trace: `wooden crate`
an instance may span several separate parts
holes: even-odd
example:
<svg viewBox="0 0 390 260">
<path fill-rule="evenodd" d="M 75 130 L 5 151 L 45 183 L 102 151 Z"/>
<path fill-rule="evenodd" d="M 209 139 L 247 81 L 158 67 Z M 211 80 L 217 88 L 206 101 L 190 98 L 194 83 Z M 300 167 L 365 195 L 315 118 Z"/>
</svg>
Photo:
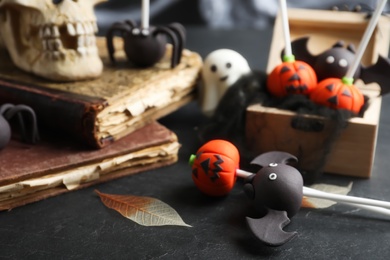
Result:
<svg viewBox="0 0 390 260">
<path fill-rule="evenodd" d="M 325 159 L 324 172 L 367 178 L 370 176 L 374 157 L 380 113 L 381 103 L 377 84 L 364 85 L 361 81 L 356 81 L 358 86 L 369 99 L 370 104 L 363 117 L 358 117 L 350 119 L 347 126 L 333 143 L 329 154 L 325 157 L 326 149 L 325 145 L 335 123 L 322 117 L 305 115 L 302 117 L 293 112 L 275 108 L 265 107 L 257 103 L 247 108 L 246 133 L 247 142 L 251 149 L 257 153 L 261 153 L 269 151 L 285 151 L 296 155 L 300 161 L 299 167 L 304 170 L 315 170 Z M 330 11 L 290 9 L 289 14 L 291 39 L 310 35 L 309 50 L 314 54 L 318 54 L 329 48 L 339 40 L 358 45 L 366 27 L 367 21 L 362 14 L 343 12 L 337 13 Z M 390 38 L 389 19 L 382 17 L 376 29 L 363 58 L 363 64 L 373 64 L 379 55 L 388 56 Z M 281 63 L 280 54 L 284 47 L 280 15 L 275 22 L 273 37 L 270 50 L 267 72 L 271 71 L 277 64 Z M 304 120 L 305 126 L 316 124 L 316 130 L 309 131 L 296 126 L 296 120 Z"/>
</svg>

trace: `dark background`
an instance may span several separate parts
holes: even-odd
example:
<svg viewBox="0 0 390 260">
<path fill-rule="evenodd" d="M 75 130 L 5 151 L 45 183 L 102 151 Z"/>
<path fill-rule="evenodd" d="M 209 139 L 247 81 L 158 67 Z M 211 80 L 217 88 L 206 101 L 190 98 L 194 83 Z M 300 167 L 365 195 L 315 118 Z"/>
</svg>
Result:
<svg viewBox="0 0 390 260">
<path fill-rule="evenodd" d="M 173 165 L 112 181 L 81 190 L 75 191 L 5 212 L 0 212 L 0 259 L 390 259 L 390 217 L 380 215 L 338 204 L 324 210 L 301 209 L 286 228 L 287 231 L 298 231 L 298 237 L 281 247 L 267 247 L 254 238 L 247 227 L 245 221 L 245 216 L 256 216 L 251 201 L 247 199 L 242 190 L 242 181 L 239 180 L 230 194 L 223 198 L 215 199 L 204 196 L 195 187 L 192 181 L 188 159 L 200 146 L 196 130 L 205 120 L 196 103 L 192 102 L 171 115 L 167 116 L 159 121 L 176 133 L 182 146 L 179 152 L 179 161 Z M 187 48 L 197 52 L 204 58 L 210 52 L 219 48 L 232 48 L 247 58 L 252 68 L 265 69 L 273 28 L 255 29 L 209 29 L 199 26 L 187 25 Z M 374 166 L 370 180 L 330 175 L 325 175 L 318 181 L 345 186 L 353 181 L 352 195 L 385 200 L 390 200 L 390 180 L 388 170 L 390 166 L 390 118 L 388 114 L 390 107 L 390 96 L 383 98 Z M 158 198 L 174 208 L 191 228 L 171 226 L 155 227 L 143 227 L 123 217 L 118 213 L 105 207 L 94 192 L 95 189 L 105 193 L 118 194 L 128 194 Z M 182 19 L 197 23 L 199 16 L 189 17 L 183 15 Z M 111 0 L 112 8 L 121 9 L 121 5 L 117 5 Z M 162 24 L 170 17 L 161 18 Z"/>
<path fill-rule="evenodd" d="M 205 120 L 196 103 L 193 102 L 159 121 L 176 133 L 182 146 L 179 152 L 179 161 L 174 165 L 126 177 L 81 190 L 72 192 L 14 209 L 8 212 L 0 212 L 0 259 L 390 259 L 390 217 L 380 215 L 338 204 L 324 210 L 301 209 L 285 230 L 298 232 L 298 236 L 283 246 L 274 248 L 263 245 L 252 235 L 245 222 L 245 216 L 256 216 L 252 203 L 242 192 L 242 181 L 238 181 L 229 195 L 220 199 L 210 198 L 201 194 L 193 185 L 188 159 L 200 146 L 196 129 Z M 247 58 L 252 67 L 265 68 L 272 33 L 272 29 L 260 30 L 249 29 L 231 30 L 223 30 L 187 27 L 188 44 L 187 48 L 199 52 L 203 57 L 212 50 L 224 47 L 234 49 Z M 318 181 L 345 186 L 353 181 L 353 187 L 350 195 L 386 200 L 390 200 L 390 179 L 388 173 L 390 166 L 390 119 L 387 112 L 390 108 L 390 99 L 386 96 L 383 101 L 374 166 L 370 180 L 329 175 L 325 175 Z M 94 191 L 96 189 L 104 193 L 117 194 L 127 194 L 153 197 L 161 200 L 173 207 L 191 228 L 174 226 L 152 227 L 141 226 L 125 218 L 118 213 L 104 206 Z"/>
</svg>

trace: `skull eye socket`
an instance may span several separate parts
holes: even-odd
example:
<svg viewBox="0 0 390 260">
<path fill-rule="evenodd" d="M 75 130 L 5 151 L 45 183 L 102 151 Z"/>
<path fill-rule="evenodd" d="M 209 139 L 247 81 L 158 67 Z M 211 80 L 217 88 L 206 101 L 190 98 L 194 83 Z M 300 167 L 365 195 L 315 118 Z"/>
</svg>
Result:
<svg viewBox="0 0 390 260">
<path fill-rule="evenodd" d="M 216 72 L 217 70 L 217 66 L 216 65 L 212 65 L 210 69 L 211 69 L 212 72 Z"/>
</svg>

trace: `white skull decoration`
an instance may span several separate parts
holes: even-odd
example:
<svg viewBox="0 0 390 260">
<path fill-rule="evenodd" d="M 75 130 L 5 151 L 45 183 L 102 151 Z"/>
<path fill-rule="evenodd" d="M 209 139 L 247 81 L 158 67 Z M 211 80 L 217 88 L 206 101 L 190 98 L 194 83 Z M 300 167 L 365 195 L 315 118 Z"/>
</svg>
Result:
<svg viewBox="0 0 390 260">
<path fill-rule="evenodd" d="M 7 49 L 15 65 L 21 69 L 51 80 L 62 81 L 71 81 L 95 78 L 101 74 L 103 67 L 96 45 L 95 36 L 97 30 L 96 17 L 93 9 L 96 4 L 106 0 L 0 0 L 0 40 Z"/>
</svg>

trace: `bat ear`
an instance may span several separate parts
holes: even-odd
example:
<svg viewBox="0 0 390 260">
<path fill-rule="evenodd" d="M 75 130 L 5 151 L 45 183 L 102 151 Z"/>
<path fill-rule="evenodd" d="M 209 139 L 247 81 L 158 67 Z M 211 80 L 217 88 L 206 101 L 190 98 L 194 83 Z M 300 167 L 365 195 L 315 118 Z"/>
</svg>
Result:
<svg viewBox="0 0 390 260">
<path fill-rule="evenodd" d="M 344 41 L 340 41 L 342 40 L 338 41 L 332 46 L 332 48 L 343 47 L 345 45 Z"/>
<path fill-rule="evenodd" d="M 255 158 L 251 161 L 251 164 L 260 165 L 258 166 L 264 167 L 268 166 L 271 163 L 281 163 L 286 164 L 289 162 L 297 162 L 298 160 L 296 157 L 286 152 L 275 151 L 271 151 L 260 155 Z"/>
<path fill-rule="evenodd" d="M 347 51 L 348 50 L 353 53 L 356 53 L 356 50 L 354 45 L 353 44 L 349 44 L 347 47 Z"/>
</svg>

